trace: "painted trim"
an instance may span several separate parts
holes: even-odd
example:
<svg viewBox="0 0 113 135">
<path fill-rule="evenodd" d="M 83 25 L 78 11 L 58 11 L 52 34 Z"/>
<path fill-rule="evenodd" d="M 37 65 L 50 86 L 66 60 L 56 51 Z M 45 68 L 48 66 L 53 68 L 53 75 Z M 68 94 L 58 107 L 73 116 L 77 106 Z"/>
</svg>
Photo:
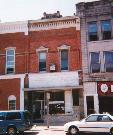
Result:
<svg viewBox="0 0 113 135">
<path fill-rule="evenodd" d="M 14 65 L 13 69 L 14 67 L 14 72 L 13 73 L 9 73 L 10 74 L 14 74 L 15 72 L 15 63 L 16 65 L 15 60 L 15 47 L 9 47 L 7 48 L 6 49 L 6 61 L 5 70 L 5 74 L 8 74 L 7 71 L 7 58 L 8 54 L 7 56 L 8 51 L 13 50 L 14 52 L 14 56 L 12 55 L 14 58 Z"/>
<path fill-rule="evenodd" d="M 8 98 L 8 111 L 9 109 L 9 101 L 14 100 L 15 100 L 15 109 L 14 109 L 15 111 L 17 107 L 16 104 L 16 97 L 14 95 L 10 95 Z"/>
<path fill-rule="evenodd" d="M 44 47 L 45 46 L 40 46 L 37 50 L 36 48 L 36 52 L 38 52 L 47 51 L 48 53 L 48 48 Z"/>
<path fill-rule="evenodd" d="M 69 62 L 70 64 L 70 58 L 69 60 L 70 56 L 69 58 L 70 49 L 60 49 L 59 52 L 60 64 L 60 71 L 65 72 L 65 71 L 69 71 L 70 67 Z M 68 54 L 68 69 L 66 70 L 62 70 L 61 67 L 61 51 L 64 51 L 62 50 L 67 50 Z"/>
<path fill-rule="evenodd" d="M 0 23 L 0 34 L 12 33 L 23 32 L 24 32 L 25 35 L 28 35 L 28 21 L 21 21 L 19 22 L 10 22 L 4 23 Z"/>
</svg>

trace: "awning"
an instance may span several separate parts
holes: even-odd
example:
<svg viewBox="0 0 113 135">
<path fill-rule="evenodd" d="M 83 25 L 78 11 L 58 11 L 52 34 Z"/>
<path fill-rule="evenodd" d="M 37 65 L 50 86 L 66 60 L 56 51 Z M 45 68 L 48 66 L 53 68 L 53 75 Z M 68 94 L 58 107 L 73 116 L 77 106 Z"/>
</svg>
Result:
<svg viewBox="0 0 113 135">
<path fill-rule="evenodd" d="M 24 89 L 25 91 L 28 90 L 26 91 L 37 90 L 43 90 L 62 89 L 79 88 L 82 86 L 79 86 L 79 76 L 77 71 L 72 71 L 74 72 L 63 72 L 51 73 L 47 73 L 29 74 L 29 88 Z"/>
</svg>

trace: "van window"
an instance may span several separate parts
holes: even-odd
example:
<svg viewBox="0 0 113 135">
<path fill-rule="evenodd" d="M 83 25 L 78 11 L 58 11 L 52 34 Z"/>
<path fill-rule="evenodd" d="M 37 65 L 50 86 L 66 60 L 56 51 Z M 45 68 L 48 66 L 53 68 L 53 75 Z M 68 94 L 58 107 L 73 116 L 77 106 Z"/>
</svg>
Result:
<svg viewBox="0 0 113 135">
<path fill-rule="evenodd" d="M 5 118 L 3 113 L 0 113 L 0 120 L 4 120 L 4 118 Z"/>
<path fill-rule="evenodd" d="M 24 111 L 24 119 L 27 120 L 31 119 L 31 114 L 30 113 L 26 111 L 25 113 Z"/>
<path fill-rule="evenodd" d="M 17 120 L 21 119 L 21 114 L 18 112 L 8 112 L 6 116 L 6 120 Z"/>
</svg>

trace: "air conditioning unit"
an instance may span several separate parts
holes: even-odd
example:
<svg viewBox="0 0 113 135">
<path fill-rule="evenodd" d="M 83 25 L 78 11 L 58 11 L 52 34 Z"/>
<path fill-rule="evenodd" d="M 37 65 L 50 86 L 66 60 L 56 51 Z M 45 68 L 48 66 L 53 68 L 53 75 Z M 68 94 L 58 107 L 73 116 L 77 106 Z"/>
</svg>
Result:
<svg viewBox="0 0 113 135">
<path fill-rule="evenodd" d="M 50 67 L 50 71 L 52 72 L 56 70 L 56 65 L 55 64 L 51 64 Z"/>
</svg>

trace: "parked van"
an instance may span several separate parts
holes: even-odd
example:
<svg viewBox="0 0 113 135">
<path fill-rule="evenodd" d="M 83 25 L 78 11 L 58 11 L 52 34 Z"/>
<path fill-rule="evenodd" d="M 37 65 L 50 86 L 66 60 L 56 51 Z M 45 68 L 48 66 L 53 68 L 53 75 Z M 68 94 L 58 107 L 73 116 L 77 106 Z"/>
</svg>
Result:
<svg viewBox="0 0 113 135">
<path fill-rule="evenodd" d="M 10 135 L 14 135 L 18 133 L 22 133 L 26 130 L 30 129 L 32 126 L 32 121 L 30 113 L 27 111 L 13 110 L 15 111 L 0 111 L 0 134 L 8 133 L 6 134 Z"/>
</svg>

